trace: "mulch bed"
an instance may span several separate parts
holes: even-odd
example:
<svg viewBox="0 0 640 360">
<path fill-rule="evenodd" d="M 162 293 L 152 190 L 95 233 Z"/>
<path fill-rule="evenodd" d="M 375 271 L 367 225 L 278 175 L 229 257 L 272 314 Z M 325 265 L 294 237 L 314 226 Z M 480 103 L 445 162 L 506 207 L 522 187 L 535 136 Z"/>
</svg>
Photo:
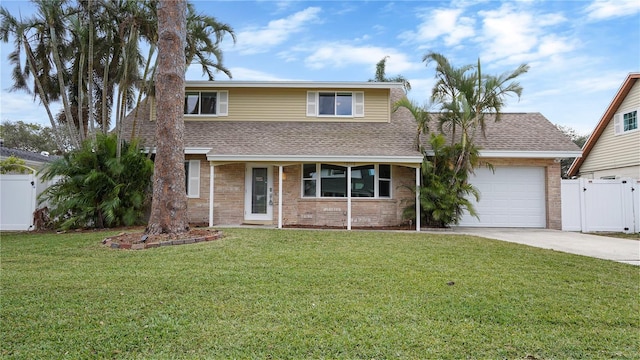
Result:
<svg viewBox="0 0 640 360">
<path fill-rule="evenodd" d="M 123 249 L 140 250 L 165 246 L 170 246 L 188 244 L 218 240 L 223 236 L 222 231 L 211 229 L 196 229 L 189 230 L 189 232 L 181 234 L 169 234 L 147 235 L 143 231 L 127 233 L 123 232 L 117 235 L 105 238 L 101 243 L 113 249 Z"/>
</svg>

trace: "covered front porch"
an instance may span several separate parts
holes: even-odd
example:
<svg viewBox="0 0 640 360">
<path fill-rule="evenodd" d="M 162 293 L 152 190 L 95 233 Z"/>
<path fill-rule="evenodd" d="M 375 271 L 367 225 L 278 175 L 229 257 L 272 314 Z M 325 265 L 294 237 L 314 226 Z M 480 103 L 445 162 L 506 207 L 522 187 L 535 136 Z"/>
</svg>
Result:
<svg viewBox="0 0 640 360">
<path fill-rule="evenodd" d="M 336 157 L 272 157 L 268 159 L 254 157 L 232 158 L 207 154 L 208 168 L 208 187 L 208 226 L 243 224 L 275 225 L 278 229 L 287 226 L 340 227 L 350 230 L 354 227 L 372 227 L 395 226 L 402 224 L 402 213 L 405 207 L 418 203 L 414 189 L 420 185 L 420 166 L 422 159 L 418 157 L 360 157 L 356 158 Z M 420 209 L 417 205 L 415 210 L 419 214 Z M 421 230 L 418 222 L 415 229 Z"/>
</svg>

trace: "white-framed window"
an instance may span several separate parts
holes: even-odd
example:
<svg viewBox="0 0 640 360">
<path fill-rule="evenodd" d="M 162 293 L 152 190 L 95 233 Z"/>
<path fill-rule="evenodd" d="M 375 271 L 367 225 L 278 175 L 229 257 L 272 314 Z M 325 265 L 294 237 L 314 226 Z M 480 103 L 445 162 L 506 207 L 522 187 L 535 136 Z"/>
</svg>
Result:
<svg viewBox="0 0 640 360">
<path fill-rule="evenodd" d="M 634 111 L 621 112 L 614 115 L 614 129 L 615 135 L 620 135 L 629 132 L 638 130 L 638 110 L 632 110 Z"/>
<path fill-rule="evenodd" d="M 185 91 L 184 110 L 184 115 L 226 116 L 228 115 L 228 91 Z"/>
<path fill-rule="evenodd" d="M 338 165 L 314 163 L 302 164 L 302 196 L 306 198 L 316 198 L 347 197 L 347 167 Z M 378 198 L 391 198 L 391 165 L 387 164 L 371 164 L 351 168 L 351 197 Z"/>
<path fill-rule="evenodd" d="M 340 91 L 309 91 L 307 94 L 307 116 L 312 117 L 364 117 L 364 92 Z"/>
<path fill-rule="evenodd" d="M 185 170 L 185 186 L 188 199 L 189 198 L 200 198 L 199 190 L 200 192 L 200 160 L 188 160 L 184 162 Z"/>
</svg>

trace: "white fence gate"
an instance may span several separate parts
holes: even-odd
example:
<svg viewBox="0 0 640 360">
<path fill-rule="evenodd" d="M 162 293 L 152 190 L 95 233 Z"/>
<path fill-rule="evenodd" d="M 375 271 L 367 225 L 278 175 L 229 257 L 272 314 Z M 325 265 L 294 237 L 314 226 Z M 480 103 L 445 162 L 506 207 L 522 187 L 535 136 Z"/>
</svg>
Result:
<svg viewBox="0 0 640 360">
<path fill-rule="evenodd" d="M 10 174 L 6 175 L 0 175 L 0 230 L 30 230 L 33 224 L 33 213 L 36 208 L 36 199 L 37 193 L 36 184 L 37 178 L 32 174 Z"/>
<path fill-rule="evenodd" d="M 605 180 L 587 179 L 580 178 L 573 180 L 562 180 L 561 187 L 562 215 L 562 230 L 569 231 L 595 232 L 602 231 L 633 233 L 640 232 L 640 180 L 626 179 Z"/>
</svg>

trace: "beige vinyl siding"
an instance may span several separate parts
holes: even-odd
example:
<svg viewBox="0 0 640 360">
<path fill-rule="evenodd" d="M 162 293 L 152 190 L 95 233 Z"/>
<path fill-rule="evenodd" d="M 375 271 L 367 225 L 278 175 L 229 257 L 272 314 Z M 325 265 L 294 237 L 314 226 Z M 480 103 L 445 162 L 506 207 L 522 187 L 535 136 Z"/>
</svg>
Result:
<svg viewBox="0 0 640 360">
<path fill-rule="evenodd" d="M 625 178 L 640 179 L 640 165 L 635 166 L 625 167 L 620 168 L 610 169 L 600 171 L 596 171 L 591 173 L 581 177 L 592 179 L 598 179 L 607 178 L 612 176 L 616 178 Z"/>
<path fill-rule="evenodd" d="M 614 130 L 614 123 L 613 118 L 609 123 L 580 168 L 580 175 L 585 175 L 600 171 L 640 165 L 640 130 L 633 131 L 619 135 L 615 135 Z M 622 113 L 640 109 L 640 81 L 637 81 L 625 99 L 615 113 Z"/>
<path fill-rule="evenodd" d="M 229 90 L 229 105 L 228 116 L 185 116 L 185 121 L 193 120 L 232 121 L 308 121 L 331 122 L 390 122 L 390 102 L 388 89 L 340 89 L 286 88 L 235 88 L 223 89 L 201 88 L 190 88 L 186 91 L 206 91 Z M 307 91 L 357 91 L 364 92 L 364 117 L 306 117 Z"/>
</svg>

